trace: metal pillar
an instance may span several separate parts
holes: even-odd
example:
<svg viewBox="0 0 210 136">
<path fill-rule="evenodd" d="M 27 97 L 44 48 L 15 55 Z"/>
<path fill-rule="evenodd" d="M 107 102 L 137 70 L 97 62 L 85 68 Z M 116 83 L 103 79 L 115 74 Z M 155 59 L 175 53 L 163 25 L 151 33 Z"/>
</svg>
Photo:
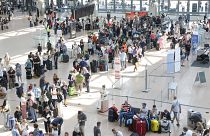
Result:
<svg viewBox="0 0 210 136">
<path fill-rule="evenodd" d="M 145 67 L 145 89 L 141 92 L 145 92 L 148 93 L 150 89 L 148 87 L 148 73 L 147 64 Z"/>
</svg>

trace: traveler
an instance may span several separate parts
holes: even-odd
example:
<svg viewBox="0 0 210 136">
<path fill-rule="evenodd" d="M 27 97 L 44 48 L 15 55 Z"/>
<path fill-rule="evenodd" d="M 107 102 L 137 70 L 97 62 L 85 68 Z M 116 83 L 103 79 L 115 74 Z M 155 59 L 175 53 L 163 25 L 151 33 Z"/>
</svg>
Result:
<svg viewBox="0 0 210 136">
<path fill-rule="evenodd" d="M 22 82 L 22 71 L 21 66 L 18 62 L 15 66 L 16 75 L 18 80 L 18 82 Z"/>
<path fill-rule="evenodd" d="M 97 126 L 94 126 L 94 136 L 101 136 L 101 129 L 100 131 L 101 122 L 97 122 Z"/>
<path fill-rule="evenodd" d="M 123 136 L 122 132 L 121 131 L 117 131 L 114 127 L 112 130 L 112 131 L 114 135 L 115 136 Z"/>
<path fill-rule="evenodd" d="M 84 127 L 85 129 L 85 122 L 87 121 L 87 117 L 82 111 L 78 111 L 78 119 L 79 127 L 81 135 L 81 136 L 85 136 Z"/>
<path fill-rule="evenodd" d="M 61 128 L 64 120 L 63 119 L 62 117 L 57 117 L 53 120 L 52 120 L 51 124 L 54 129 L 55 127 L 54 132 L 56 128 L 58 132 L 58 134 L 60 136 L 61 132 Z"/>
<path fill-rule="evenodd" d="M 172 113 L 173 111 L 174 116 L 172 120 L 172 124 L 176 118 L 177 124 L 177 126 L 181 125 L 179 123 L 179 115 L 181 112 L 181 106 L 176 96 L 174 96 L 174 101 L 172 102 L 171 111 Z"/>
</svg>

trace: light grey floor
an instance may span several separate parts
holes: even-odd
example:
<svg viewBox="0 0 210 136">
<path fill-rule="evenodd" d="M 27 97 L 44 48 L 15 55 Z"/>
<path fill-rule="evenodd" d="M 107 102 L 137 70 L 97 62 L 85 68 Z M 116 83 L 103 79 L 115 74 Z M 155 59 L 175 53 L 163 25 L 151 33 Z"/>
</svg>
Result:
<svg viewBox="0 0 210 136">
<path fill-rule="evenodd" d="M 179 100 L 182 104 L 205 107 L 209 107 L 210 101 L 209 97 L 210 95 L 208 81 L 209 83 L 209 68 L 199 68 L 191 67 L 191 63 L 194 61 L 194 57 L 191 56 L 189 61 L 185 61 L 185 67 L 182 67 L 180 72 L 173 74 L 166 74 L 166 63 L 167 48 L 159 51 L 154 50 L 146 52 L 145 56 L 141 61 L 137 72 L 133 73 L 133 66 L 129 64 L 125 70 L 121 72 L 121 84 L 120 89 L 113 89 L 112 86 L 115 82 L 113 69 L 111 69 L 107 72 L 100 72 L 92 75 L 90 87 L 92 92 L 88 94 L 83 92 L 81 96 L 68 99 L 69 107 L 62 107 L 64 120 L 65 120 L 62 133 L 66 131 L 72 133 L 74 126 L 78 123 L 76 118 L 78 110 L 83 110 L 87 115 L 87 119 L 85 131 L 87 136 L 93 136 L 93 127 L 97 121 L 102 121 L 102 136 L 112 136 L 111 128 L 116 128 L 123 132 L 124 136 L 129 136 L 130 133 L 126 127 L 118 127 L 118 123 L 109 123 L 107 120 L 107 113 L 101 114 L 97 114 L 96 105 L 100 95 L 98 91 L 100 90 L 102 85 L 105 84 L 110 94 L 117 95 L 134 97 L 136 98 L 127 98 L 130 104 L 136 107 L 140 107 L 143 102 L 147 103 L 150 109 L 155 102 L 159 110 L 170 109 L 170 104 L 157 102 L 159 101 L 170 102 L 172 101 L 172 95 L 168 101 L 168 92 L 167 88 L 168 82 L 172 82 L 172 77 L 154 77 L 150 75 L 165 76 L 174 76 L 175 80 L 178 84 L 178 93 L 177 95 Z M 11 29 L 7 32 L 0 32 L 0 57 L 4 56 L 5 52 L 8 52 L 12 58 L 11 65 L 13 65 L 18 62 L 24 65 L 29 51 L 35 51 L 35 42 L 33 38 L 37 33 L 39 27 L 35 28 L 27 28 L 27 19 L 23 18 L 18 20 L 18 24 L 15 19 L 11 23 Z M 183 126 L 186 126 L 187 117 L 186 117 L 188 108 L 201 112 L 204 117 L 209 121 L 210 115 L 205 113 L 210 111 L 209 110 L 183 106 L 181 117 L 181 125 L 179 128 L 174 124 L 171 125 L 172 131 L 172 136 L 178 136 L 181 132 Z M 52 77 L 53 73 L 57 73 L 62 80 L 67 80 L 67 74 L 71 69 L 73 60 L 72 58 L 68 64 L 59 63 L 58 70 L 47 71 L 46 76 L 48 81 L 52 83 Z M 196 73 L 200 71 L 204 71 L 206 75 L 207 83 L 203 85 L 194 84 Z M 19 101 L 15 95 L 15 90 L 10 90 L 7 97 L 13 110 L 19 103 Z M 109 96 L 109 105 L 115 104 L 119 107 L 126 99 L 126 97 Z M 150 76 L 148 80 L 150 91 L 147 93 L 142 92 L 145 87 L 144 83 L 145 65 L 148 64 L 148 72 Z M 12 133 L 3 131 L 3 115 L 0 113 L 0 135 L 8 136 Z M 76 39 L 72 40 L 66 38 L 67 42 L 79 41 L 82 38 L 86 37 L 86 31 L 78 34 Z M 25 71 L 23 71 L 24 83 L 27 84 L 36 82 L 38 84 L 38 79 L 28 80 L 25 79 Z M 163 136 L 168 134 L 147 133 L 148 136 L 159 135 Z M 38 123 L 42 129 L 44 128 L 42 119 L 40 117 Z M 151 99 L 149 100 L 135 99 L 137 98 Z"/>
</svg>

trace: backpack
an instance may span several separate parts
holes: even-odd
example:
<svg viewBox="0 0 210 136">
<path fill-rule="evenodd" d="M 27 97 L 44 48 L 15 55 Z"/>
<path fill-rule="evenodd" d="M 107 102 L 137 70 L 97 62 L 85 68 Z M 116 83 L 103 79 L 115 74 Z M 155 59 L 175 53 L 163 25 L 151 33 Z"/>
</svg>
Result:
<svg viewBox="0 0 210 136">
<path fill-rule="evenodd" d="M 17 87 L 16 90 L 16 94 L 20 99 L 23 93 L 23 87 L 21 86 L 19 87 Z"/>
<path fill-rule="evenodd" d="M 62 102 L 63 98 L 61 94 L 58 94 L 57 97 L 57 102 Z"/>
</svg>

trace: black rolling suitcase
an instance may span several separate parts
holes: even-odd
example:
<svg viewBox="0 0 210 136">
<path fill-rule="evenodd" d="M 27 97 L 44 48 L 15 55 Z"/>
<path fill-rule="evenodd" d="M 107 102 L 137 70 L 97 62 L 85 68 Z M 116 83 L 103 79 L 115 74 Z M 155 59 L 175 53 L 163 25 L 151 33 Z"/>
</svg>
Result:
<svg viewBox="0 0 210 136">
<path fill-rule="evenodd" d="M 65 55 L 67 54 L 63 55 L 63 61 L 64 63 L 68 63 L 69 61 L 69 55 Z"/>
<path fill-rule="evenodd" d="M 26 79 L 32 79 L 32 77 L 31 68 L 26 68 Z"/>
<path fill-rule="evenodd" d="M 90 63 L 91 71 L 93 73 L 97 73 L 97 66 L 98 68 L 97 62 L 98 61 L 94 60 Z"/>
<path fill-rule="evenodd" d="M 85 26 L 85 30 L 90 30 L 90 24 L 86 24 Z"/>
<path fill-rule="evenodd" d="M 52 70 L 52 61 L 48 60 L 47 61 L 46 66 L 47 70 Z"/>
</svg>

